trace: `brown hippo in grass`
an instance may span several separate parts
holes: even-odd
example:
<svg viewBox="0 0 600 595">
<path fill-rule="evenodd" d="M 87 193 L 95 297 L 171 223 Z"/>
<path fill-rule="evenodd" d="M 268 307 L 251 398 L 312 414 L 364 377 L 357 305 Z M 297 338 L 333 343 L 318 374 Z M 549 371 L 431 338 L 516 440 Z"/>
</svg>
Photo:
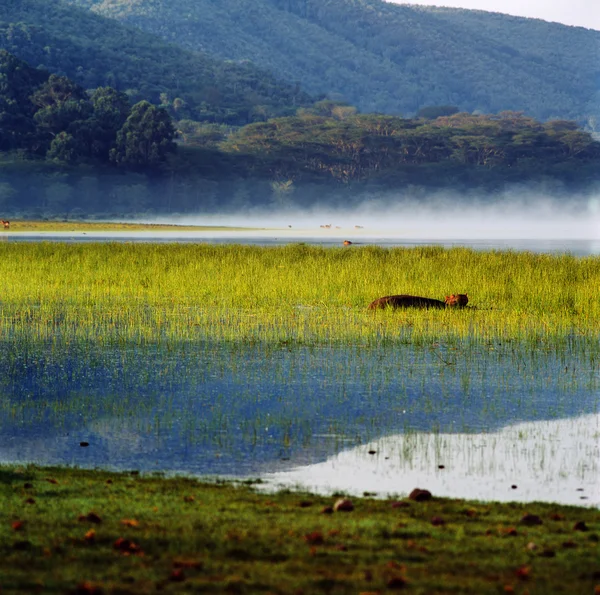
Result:
<svg viewBox="0 0 600 595">
<path fill-rule="evenodd" d="M 453 294 L 450 296 L 446 296 L 445 301 L 425 297 L 406 295 L 396 295 L 381 297 L 371 303 L 368 307 L 369 310 L 382 309 L 389 307 L 394 308 L 406 308 L 410 307 L 417 308 L 437 308 L 439 309 L 447 307 L 464 307 L 468 302 L 468 298 L 467 294 Z"/>
</svg>

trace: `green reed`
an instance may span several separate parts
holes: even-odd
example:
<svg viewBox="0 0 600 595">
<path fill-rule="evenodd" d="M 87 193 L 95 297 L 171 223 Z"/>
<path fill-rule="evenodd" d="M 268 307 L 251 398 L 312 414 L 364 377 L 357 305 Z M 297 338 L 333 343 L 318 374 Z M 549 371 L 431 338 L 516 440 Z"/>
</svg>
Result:
<svg viewBox="0 0 600 595">
<path fill-rule="evenodd" d="M 349 343 L 363 345 L 397 343 L 526 341 L 537 347 L 578 344 L 594 350 L 600 319 L 600 258 L 501 251 L 480 252 L 464 248 L 421 247 L 384 249 L 375 247 L 323 248 L 300 244 L 269 248 L 235 245 L 121 244 L 62 244 L 58 243 L 14 244 L 0 244 L 0 272 L 2 279 L 0 338 L 18 338 L 22 340 L 159 341 L 210 340 L 244 342 L 311 344 Z M 367 311 L 367 306 L 376 297 L 403 292 L 441 299 L 451 293 L 469 293 L 470 302 L 466 309 L 381 311 Z"/>
</svg>

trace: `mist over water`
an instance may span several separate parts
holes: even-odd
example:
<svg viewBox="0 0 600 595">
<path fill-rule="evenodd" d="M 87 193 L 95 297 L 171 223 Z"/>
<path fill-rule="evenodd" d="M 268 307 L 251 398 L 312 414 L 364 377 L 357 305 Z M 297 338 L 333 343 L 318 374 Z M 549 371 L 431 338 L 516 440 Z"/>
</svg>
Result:
<svg viewBox="0 0 600 595">
<path fill-rule="evenodd" d="M 254 232 L 261 235 L 285 233 L 289 237 L 308 236 L 362 238 L 398 238 L 418 240 L 482 240 L 505 239 L 540 240 L 600 240 L 600 197 L 560 202 L 554 199 L 502 200 L 491 203 L 477 203 L 448 199 L 434 199 L 399 203 L 387 199 L 372 199 L 352 208 L 315 208 L 304 210 L 293 208 L 253 208 L 241 213 L 194 215 L 162 219 L 161 223 L 259 228 Z"/>
</svg>

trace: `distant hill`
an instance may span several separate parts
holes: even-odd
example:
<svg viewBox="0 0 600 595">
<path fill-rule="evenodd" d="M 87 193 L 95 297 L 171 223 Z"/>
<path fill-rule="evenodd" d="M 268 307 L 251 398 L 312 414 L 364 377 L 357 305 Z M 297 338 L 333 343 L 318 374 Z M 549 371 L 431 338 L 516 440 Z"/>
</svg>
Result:
<svg viewBox="0 0 600 595">
<path fill-rule="evenodd" d="M 85 89 L 110 86 L 127 93 L 133 103 L 143 99 L 166 106 L 175 116 L 240 125 L 278 115 L 292 114 L 299 105 L 311 104 L 313 100 L 295 85 L 279 81 L 271 74 L 249 63 L 232 62 L 198 52 L 193 52 L 165 42 L 161 38 L 56 0 L 3 0 L 0 4 L 0 47 L 35 67 L 41 67 L 53 73 L 67 76 Z"/>
<path fill-rule="evenodd" d="M 71 3 L 89 8 L 94 12 L 149 31 L 190 50 L 206 51 L 225 59 L 248 60 L 291 82 L 299 82 L 307 91 L 345 100 L 365 111 L 410 115 L 429 105 L 456 105 L 461 111 L 495 113 L 504 110 L 521 110 L 539 119 L 566 118 L 584 122 L 591 116 L 600 117 L 600 32 L 536 20 L 479 11 L 400 5 L 375 0 L 147 0 L 66 0 Z"/>
</svg>

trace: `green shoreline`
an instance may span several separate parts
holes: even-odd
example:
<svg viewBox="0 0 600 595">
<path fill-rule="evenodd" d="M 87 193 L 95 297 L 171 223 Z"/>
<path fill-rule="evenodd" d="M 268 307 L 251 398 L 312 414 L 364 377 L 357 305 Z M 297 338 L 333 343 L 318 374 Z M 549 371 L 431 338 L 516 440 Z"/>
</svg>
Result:
<svg viewBox="0 0 600 595">
<path fill-rule="evenodd" d="M 489 594 L 504 593 L 600 593 L 600 511 L 545 503 L 489 503 L 435 498 L 425 502 L 352 498 L 354 511 L 325 513 L 337 498 L 290 492 L 259 494 L 250 485 L 162 477 L 69 468 L 26 466 L 0 466 L 0 487 L 3 505 L 0 514 L 0 586 L 3 593 L 195 593 L 389 593 L 399 589 L 418 594 L 457 593 Z"/>
<path fill-rule="evenodd" d="M 255 230 L 260 228 L 201 225 L 185 225 L 153 223 L 85 221 L 54 221 L 24 220 L 10 220 L 10 228 L 0 228 L 0 235 L 8 235 L 13 232 L 77 232 L 81 231 L 98 232 L 131 231 L 145 232 L 150 231 L 163 231 L 167 232 L 188 231 L 240 231 Z"/>
</svg>

